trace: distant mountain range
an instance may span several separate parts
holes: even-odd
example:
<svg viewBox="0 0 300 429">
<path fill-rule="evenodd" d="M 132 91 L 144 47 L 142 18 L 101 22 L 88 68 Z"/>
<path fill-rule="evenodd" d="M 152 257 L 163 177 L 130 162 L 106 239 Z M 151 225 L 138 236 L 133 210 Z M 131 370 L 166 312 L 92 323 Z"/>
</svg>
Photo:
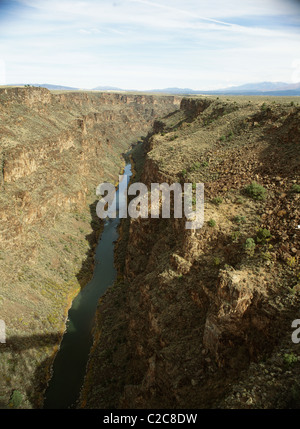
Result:
<svg viewBox="0 0 300 429">
<path fill-rule="evenodd" d="M 239 86 L 235 86 L 227 88 L 221 89 L 223 90 L 238 91 L 263 91 L 267 92 L 269 91 L 290 90 L 296 90 L 300 88 L 300 81 L 299 83 L 295 83 L 289 84 L 291 83 L 277 82 L 262 82 L 260 83 L 252 83 L 244 84 Z"/>
<path fill-rule="evenodd" d="M 195 90 L 188 88 L 174 88 L 156 89 L 149 92 L 165 93 L 183 95 L 194 94 L 225 95 L 300 95 L 300 82 L 291 84 L 282 82 L 262 82 L 260 83 L 250 83 L 238 86 L 234 86 L 216 90 Z"/>
<path fill-rule="evenodd" d="M 100 86 L 93 88 L 93 90 L 106 91 L 125 91 L 122 89 L 117 87 L 107 86 Z"/>
<path fill-rule="evenodd" d="M 195 90 L 188 88 L 179 88 L 175 87 L 169 88 L 140 91 L 124 89 L 111 86 L 97 86 L 91 90 L 104 91 L 116 91 L 125 92 L 132 91 L 137 92 L 162 93 L 176 95 L 194 95 L 198 94 L 217 95 L 259 95 L 282 96 L 300 96 L 300 83 L 268 82 L 261 82 L 259 83 L 249 83 L 238 86 L 234 86 L 216 90 Z M 50 84 L 29 84 L 32 86 L 43 87 L 52 90 L 67 90 L 74 91 L 79 90 L 79 88 Z M 10 86 L 22 86 L 25 84 L 11 84 Z"/>
<path fill-rule="evenodd" d="M 78 90 L 79 88 L 65 86 L 49 84 L 45 83 L 41 84 L 37 83 L 31 83 L 28 85 L 36 87 L 42 87 L 51 90 Z M 8 84 L 4 86 L 22 86 L 27 85 L 29 84 L 20 83 L 18 84 Z"/>
</svg>

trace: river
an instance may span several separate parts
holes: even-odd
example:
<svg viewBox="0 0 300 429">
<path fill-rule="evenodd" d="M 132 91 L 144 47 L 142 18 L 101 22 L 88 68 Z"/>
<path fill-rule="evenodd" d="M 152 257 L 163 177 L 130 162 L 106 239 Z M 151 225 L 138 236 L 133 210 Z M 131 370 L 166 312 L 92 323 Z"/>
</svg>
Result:
<svg viewBox="0 0 300 429">
<path fill-rule="evenodd" d="M 47 389 L 45 394 L 44 409 L 61 409 L 74 408 L 78 399 L 85 375 L 87 363 L 92 342 L 92 330 L 97 304 L 99 299 L 114 282 L 117 274 L 114 264 L 114 244 L 118 237 L 118 233 L 117 228 L 120 222 L 118 215 L 115 219 L 106 219 L 103 231 L 95 252 L 95 266 L 92 280 L 83 288 L 73 301 L 70 309 L 68 313 L 68 319 L 60 347 L 56 355 L 53 365 L 53 372 Z M 131 174 L 131 164 L 126 164 L 124 172 L 127 180 L 126 187 L 127 187 Z M 118 205 L 119 188 L 117 190 L 114 197 L 117 202 L 117 208 L 122 209 Z"/>
</svg>

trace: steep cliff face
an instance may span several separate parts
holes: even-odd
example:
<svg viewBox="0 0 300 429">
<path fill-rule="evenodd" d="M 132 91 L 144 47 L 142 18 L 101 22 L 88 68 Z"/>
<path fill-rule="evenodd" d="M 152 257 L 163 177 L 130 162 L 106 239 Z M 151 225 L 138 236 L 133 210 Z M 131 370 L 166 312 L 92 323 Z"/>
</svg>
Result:
<svg viewBox="0 0 300 429">
<path fill-rule="evenodd" d="M 300 150 L 299 107 L 284 101 L 221 99 L 182 100 L 180 110 L 155 124 L 156 133 L 144 145 L 145 159 L 140 178 L 143 183 L 203 182 L 205 186 L 205 224 L 200 230 L 185 230 L 185 219 L 131 219 L 123 223 L 123 239 L 127 239 L 126 249 L 120 245 L 116 254 L 119 265 L 119 280 L 99 303 L 94 345 L 82 395 L 82 407 L 169 408 L 200 408 L 205 407 L 262 408 L 285 407 L 299 400 L 299 347 L 291 342 L 291 322 L 299 317 L 299 212 Z M 133 154 L 139 164 L 138 154 Z"/>
<path fill-rule="evenodd" d="M 122 155 L 130 146 L 149 132 L 156 118 L 170 113 L 179 108 L 180 99 L 175 97 L 158 97 L 134 95 L 75 92 L 71 93 L 54 93 L 42 88 L 13 88 L 0 90 L 0 188 L 0 247 L 0 319 L 5 320 L 7 332 L 7 343 L 1 346 L 0 402 L 5 407 L 13 390 L 19 390 L 23 397 L 22 407 L 40 406 L 50 363 L 61 335 L 71 297 L 87 282 L 92 273 L 93 253 L 97 232 L 101 226 L 95 215 L 95 187 L 104 180 L 115 181 L 124 162 Z"/>
</svg>

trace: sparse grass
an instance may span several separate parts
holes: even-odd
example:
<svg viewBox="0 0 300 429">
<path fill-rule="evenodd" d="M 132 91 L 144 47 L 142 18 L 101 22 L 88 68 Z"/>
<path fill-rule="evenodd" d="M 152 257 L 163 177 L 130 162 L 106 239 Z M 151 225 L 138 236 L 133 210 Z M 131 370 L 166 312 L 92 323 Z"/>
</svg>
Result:
<svg viewBox="0 0 300 429">
<path fill-rule="evenodd" d="M 237 224 L 241 224 L 246 223 L 246 219 L 245 216 L 237 215 L 233 218 L 233 221 Z"/>
<path fill-rule="evenodd" d="M 240 196 L 239 195 L 236 199 L 236 203 L 240 205 L 242 205 L 244 203 L 244 199 Z"/>
<path fill-rule="evenodd" d="M 195 162 L 190 169 L 192 171 L 198 171 L 201 167 L 201 166 L 200 162 Z"/>
<path fill-rule="evenodd" d="M 227 137 L 228 142 L 229 141 L 233 139 L 232 138 L 234 137 L 234 135 L 233 131 L 230 131 Z"/>
<path fill-rule="evenodd" d="M 226 135 L 222 135 L 219 139 L 219 141 L 223 142 L 227 141 L 230 142 L 234 136 L 234 135 L 233 131 L 231 131 Z"/>
<path fill-rule="evenodd" d="M 218 196 L 212 199 L 212 203 L 218 206 L 221 204 L 222 204 L 223 200 L 220 196 Z"/>
</svg>

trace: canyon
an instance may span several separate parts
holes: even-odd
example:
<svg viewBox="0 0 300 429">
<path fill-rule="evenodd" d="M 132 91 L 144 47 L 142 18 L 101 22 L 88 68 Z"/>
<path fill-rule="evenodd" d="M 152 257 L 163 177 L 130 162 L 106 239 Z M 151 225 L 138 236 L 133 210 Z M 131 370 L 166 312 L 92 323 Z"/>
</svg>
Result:
<svg viewBox="0 0 300 429">
<path fill-rule="evenodd" d="M 107 93 L 49 91 L 43 88 L 0 88 L 1 171 L 0 318 L 6 322 L 7 344 L 0 344 L 1 362 L 0 407 L 40 408 L 51 373 L 51 367 L 65 328 L 67 313 L 73 297 L 88 283 L 93 273 L 94 251 L 104 225 L 96 215 L 96 186 L 106 181 L 115 183 L 125 163 L 122 154 L 129 151 L 135 181 L 143 182 L 150 188 L 151 183 L 205 183 L 205 225 L 199 230 L 185 230 L 185 219 L 122 219 L 115 251 L 116 281 L 99 301 L 93 329 L 93 343 L 78 408 L 270 408 L 298 407 L 300 403 L 300 350 L 291 340 L 291 321 L 299 318 L 300 306 L 299 236 L 300 168 L 300 110 L 297 98 L 203 96 L 189 97 Z M 22 399 L 17 405 L 12 399 L 16 391 Z"/>
<path fill-rule="evenodd" d="M 144 145 L 133 150 L 132 157 L 136 166 L 136 180 L 149 185 L 153 183 L 205 183 L 205 225 L 199 230 L 186 230 L 184 219 L 130 219 L 122 221 L 120 238 L 116 251 L 116 260 L 119 276 L 114 285 L 99 302 L 94 333 L 94 343 L 81 396 L 81 408 L 175 408 L 299 408 L 299 347 L 291 341 L 291 324 L 299 315 L 299 185 L 300 162 L 299 139 L 299 106 L 289 99 L 202 98 L 183 99 L 179 110 L 156 122 Z"/>
<path fill-rule="evenodd" d="M 3 407 L 13 405 L 10 399 L 15 391 L 22 396 L 22 408 L 41 407 L 51 367 L 64 330 L 68 310 L 74 297 L 93 276 L 94 251 L 102 225 L 95 212 L 97 185 L 104 181 L 115 182 L 124 164 L 122 153 L 127 151 L 130 146 L 146 136 L 156 118 L 170 113 L 178 108 L 181 100 L 173 96 L 167 97 L 90 93 L 53 93 L 43 88 L 1 88 L 0 93 L 1 171 L 0 176 L 1 195 L 0 212 L 1 225 L 0 272 L 0 318 L 6 322 L 6 344 L 1 344 L 0 389 L 0 401 Z"/>
</svg>

